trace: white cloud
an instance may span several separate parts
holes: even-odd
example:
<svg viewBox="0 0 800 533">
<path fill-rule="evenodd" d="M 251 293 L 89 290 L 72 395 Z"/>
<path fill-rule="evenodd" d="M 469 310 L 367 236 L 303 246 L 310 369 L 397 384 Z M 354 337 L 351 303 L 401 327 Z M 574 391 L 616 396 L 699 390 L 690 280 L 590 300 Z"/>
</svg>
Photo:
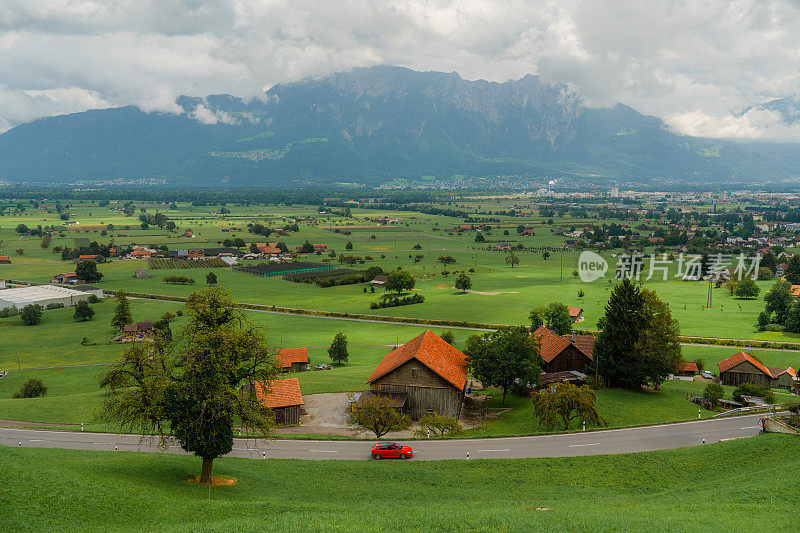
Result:
<svg viewBox="0 0 800 533">
<path fill-rule="evenodd" d="M 7 127 L 36 117 L 95 107 L 135 104 L 149 111 L 178 112 L 174 99 L 181 94 L 200 96 L 223 92 L 245 97 L 259 96 L 263 87 L 360 66 L 396 64 L 422 70 L 458 71 L 464 78 L 503 81 L 532 73 L 552 81 L 565 81 L 595 105 L 609 105 L 619 101 L 665 120 L 682 133 L 772 139 L 790 137 L 800 140 L 794 129 L 763 117 L 741 115 L 742 111 L 770 97 L 799 95 L 800 15 L 797 2 L 774 0 L 592 0 L 344 0 L 336 3 L 323 0 L 135 0 L 4 0 L 0 7 L 0 127 Z M 223 122 L 214 112 L 199 110 L 199 116 Z"/>
<path fill-rule="evenodd" d="M 800 124 L 788 125 L 784 124 L 780 114 L 773 111 L 755 108 L 737 116 L 731 115 L 717 117 L 701 111 L 695 111 L 677 114 L 667 117 L 666 122 L 677 131 L 692 136 L 739 139 L 756 139 L 774 141 L 800 141 Z"/>
<path fill-rule="evenodd" d="M 237 124 L 239 121 L 223 110 L 213 110 L 207 107 L 203 104 L 197 104 L 190 116 L 201 123 L 210 125 L 219 123 L 231 125 L 233 124 Z"/>
</svg>

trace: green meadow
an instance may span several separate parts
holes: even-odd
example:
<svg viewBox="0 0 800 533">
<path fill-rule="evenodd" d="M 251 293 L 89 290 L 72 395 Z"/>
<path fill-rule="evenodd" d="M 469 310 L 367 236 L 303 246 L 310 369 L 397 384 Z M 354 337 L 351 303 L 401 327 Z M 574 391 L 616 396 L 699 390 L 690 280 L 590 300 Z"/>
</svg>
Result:
<svg viewBox="0 0 800 533">
<path fill-rule="evenodd" d="M 4 477 L 0 529 L 48 531 L 231 531 L 254 530 L 277 531 L 431 531 L 551 531 L 555 530 L 656 531 L 787 531 L 795 528 L 796 490 L 787 477 L 800 468 L 800 440 L 791 436 L 767 435 L 677 450 L 607 456 L 544 459 L 377 462 L 373 461 L 324 461 L 216 459 L 215 475 L 236 480 L 236 485 L 207 488 L 185 482 L 199 470 L 199 459 L 188 456 L 119 452 L 98 452 L 0 447 Z"/>
</svg>

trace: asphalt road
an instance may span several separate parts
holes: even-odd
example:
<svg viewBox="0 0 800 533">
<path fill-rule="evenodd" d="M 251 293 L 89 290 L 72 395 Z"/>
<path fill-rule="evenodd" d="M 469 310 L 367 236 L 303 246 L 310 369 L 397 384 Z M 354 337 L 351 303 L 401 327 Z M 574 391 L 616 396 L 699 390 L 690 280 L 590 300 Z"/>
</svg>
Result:
<svg viewBox="0 0 800 533">
<path fill-rule="evenodd" d="M 670 449 L 699 445 L 730 439 L 753 436 L 759 433 L 758 420 L 764 415 L 746 415 L 734 417 L 642 427 L 553 435 L 500 438 L 440 440 L 408 442 L 414 448 L 414 459 L 421 460 L 461 459 L 470 458 L 502 458 L 559 457 L 613 454 Z M 139 436 L 81 432 L 9 428 L 0 428 L 0 445 L 12 446 L 108 451 L 158 451 L 157 443 L 148 438 L 141 440 Z M 233 450 L 228 456 L 258 459 L 265 458 L 321 460 L 368 460 L 372 441 L 279 440 L 265 442 L 252 439 L 235 439 Z M 166 451 L 173 453 L 186 453 L 175 443 L 171 443 Z"/>
</svg>

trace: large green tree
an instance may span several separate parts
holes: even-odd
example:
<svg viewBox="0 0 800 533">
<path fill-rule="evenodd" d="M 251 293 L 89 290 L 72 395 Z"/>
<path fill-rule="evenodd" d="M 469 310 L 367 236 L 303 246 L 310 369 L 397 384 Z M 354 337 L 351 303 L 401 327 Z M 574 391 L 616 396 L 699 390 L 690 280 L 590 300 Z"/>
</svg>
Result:
<svg viewBox="0 0 800 533">
<path fill-rule="evenodd" d="M 111 322 L 112 328 L 119 330 L 123 328 L 124 326 L 132 323 L 132 317 L 130 309 L 130 304 L 127 298 L 125 291 L 119 290 L 116 297 L 117 302 Z"/>
<path fill-rule="evenodd" d="M 482 336 L 474 335 L 468 338 L 465 353 L 469 360 L 472 374 L 485 385 L 500 387 L 503 391 L 503 404 L 504 406 L 508 390 L 516 383 L 524 387 L 536 385 L 541 373 L 542 362 L 538 344 L 523 325 L 516 327 L 503 327 L 496 331 L 487 333 Z"/>
<path fill-rule="evenodd" d="M 736 286 L 734 290 L 734 294 L 738 297 L 746 299 L 756 298 L 760 292 L 760 289 L 756 283 L 753 279 L 749 277 L 744 277 Z"/>
<path fill-rule="evenodd" d="M 400 293 L 404 291 L 413 289 L 415 285 L 415 280 L 411 274 L 404 270 L 394 270 L 387 275 L 387 279 L 385 285 L 385 290 Z"/>
<path fill-rule="evenodd" d="M 593 354 L 599 372 L 610 386 L 637 389 L 647 384 L 658 386 L 670 373 L 675 371 L 681 359 L 680 346 L 678 339 L 680 332 L 678 323 L 672 317 L 668 306 L 658 298 L 655 292 L 641 289 L 627 277 L 616 285 L 605 308 L 605 314 L 598 322 L 601 331 L 596 338 Z"/>
<path fill-rule="evenodd" d="M 791 284 L 783 280 L 778 280 L 764 296 L 765 303 L 765 312 L 770 317 L 770 321 L 778 324 L 785 325 L 787 321 L 794 300 L 791 294 Z"/>
<path fill-rule="evenodd" d="M 462 272 L 456 279 L 455 284 L 455 288 L 464 292 L 471 289 L 472 285 L 471 279 L 466 273 Z"/>
<path fill-rule="evenodd" d="M 785 277 L 788 282 L 793 285 L 800 284 L 800 254 L 795 254 L 789 261 L 787 267 L 787 271 Z"/>
<path fill-rule="evenodd" d="M 97 264 L 92 260 L 84 260 L 77 264 L 75 269 L 78 279 L 91 283 L 95 283 L 101 280 L 104 275 L 97 270 Z"/>
<path fill-rule="evenodd" d="M 268 410 L 261 406 L 257 398 L 257 388 L 275 375 L 275 361 L 261 330 L 247 321 L 228 293 L 219 288 L 211 287 L 190 295 L 186 307 L 186 320 L 181 332 L 179 343 L 168 343 L 159 335 L 153 343 L 135 343 L 124 352 L 122 360 L 113 365 L 100 382 L 107 393 L 100 415 L 102 419 L 120 424 L 124 428 L 138 433 L 158 435 L 164 441 L 171 436 L 177 439 L 183 449 L 202 458 L 201 483 L 211 483 L 213 459 L 231 451 L 233 443 L 234 424 L 238 423 L 252 432 L 266 436 L 274 422 Z"/>
</svg>

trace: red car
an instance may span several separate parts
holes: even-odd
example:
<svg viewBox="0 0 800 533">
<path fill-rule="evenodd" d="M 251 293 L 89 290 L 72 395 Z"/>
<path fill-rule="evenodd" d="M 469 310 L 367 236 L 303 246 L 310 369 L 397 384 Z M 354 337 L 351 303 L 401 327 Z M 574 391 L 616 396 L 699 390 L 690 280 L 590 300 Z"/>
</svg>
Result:
<svg viewBox="0 0 800 533">
<path fill-rule="evenodd" d="M 372 449 L 371 454 L 374 459 L 391 458 L 397 458 L 402 459 L 411 458 L 413 455 L 413 451 L 411 447 L 402 445 L 392 442 L 379 442 Z"/>
</svg>

